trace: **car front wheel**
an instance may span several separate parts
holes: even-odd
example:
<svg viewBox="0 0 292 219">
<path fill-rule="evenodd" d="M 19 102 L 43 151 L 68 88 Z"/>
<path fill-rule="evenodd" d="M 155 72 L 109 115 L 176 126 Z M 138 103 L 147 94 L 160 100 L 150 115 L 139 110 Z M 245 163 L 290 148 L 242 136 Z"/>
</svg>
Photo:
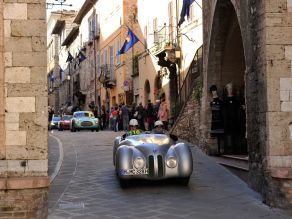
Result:
<svg viewBox="0 0 292 219">
<path fill-rule="evenodd" d="M 183 186 L 187 186 L 189 183 L 190 177 L 185 177 L 183 178 L 179 178 L 178 180 L 179 184 Z"/>
</svg>

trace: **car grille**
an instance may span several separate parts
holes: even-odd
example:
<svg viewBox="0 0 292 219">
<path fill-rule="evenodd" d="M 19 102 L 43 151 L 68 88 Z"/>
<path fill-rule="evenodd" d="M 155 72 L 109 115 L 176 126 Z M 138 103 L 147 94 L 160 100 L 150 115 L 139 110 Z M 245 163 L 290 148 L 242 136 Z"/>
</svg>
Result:
<svg viewBox="0 0 292 219">
<path fill-rule="evenodd" d="M 94 124 L 92 122 L 88 121 L 83 121 L 82 123 L 81 121 L 81 126 L 91 126 Z"/>
<path fill-rule="evenodd" d="M 164 176 L 164 172 L 163 157 L 160 155 L 157 156 L 157 161 L 156 161 L 155 160 L 153 155 L 150 155 L 148 158 L 149 175 L 150 177 L 154 177 L 156 175 L 155 172 L 155 162 L 156 162 L 157 162 L 157 166 L 158 170 L 157 175 L 158 177 L 162 177 Z"/>
</svg>

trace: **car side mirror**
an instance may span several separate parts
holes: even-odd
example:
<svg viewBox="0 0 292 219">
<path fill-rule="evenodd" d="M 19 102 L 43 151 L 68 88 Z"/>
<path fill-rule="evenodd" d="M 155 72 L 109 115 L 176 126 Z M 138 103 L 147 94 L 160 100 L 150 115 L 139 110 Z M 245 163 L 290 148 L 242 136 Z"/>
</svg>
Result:
<svg viewBox="0 0 292 219">
<path fill-rule="evenodd" d="M 178 141 L 178 137 L 177 136 L 173 134 L 169 134 L 170 138 L 175 141 Z"/>
</svg>

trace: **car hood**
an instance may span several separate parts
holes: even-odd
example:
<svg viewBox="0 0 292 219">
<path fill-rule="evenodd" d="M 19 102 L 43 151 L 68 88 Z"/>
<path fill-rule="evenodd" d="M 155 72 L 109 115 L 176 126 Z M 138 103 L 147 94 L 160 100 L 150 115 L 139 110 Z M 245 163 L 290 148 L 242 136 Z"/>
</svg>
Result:
<svg viewBox="0 0 292 219">
<path fill-rule="evenodd" d="M 82 122 L 83 121 L 93 121 L 97 119 L 95 118 L 84 117 L 81 117 L 77 118 L 77 119 Z"/>
<path fill-rule="evenodd" d="M 161 145 L 150 143 L 145 143 L 138 145 L 134 146 L 135 148 L 141 152 L 146 156 L 150 155 L 157 154 L 165 155 L 168 151 L 171 146 L 172 145 L 166 144 Z"/>
</svg>

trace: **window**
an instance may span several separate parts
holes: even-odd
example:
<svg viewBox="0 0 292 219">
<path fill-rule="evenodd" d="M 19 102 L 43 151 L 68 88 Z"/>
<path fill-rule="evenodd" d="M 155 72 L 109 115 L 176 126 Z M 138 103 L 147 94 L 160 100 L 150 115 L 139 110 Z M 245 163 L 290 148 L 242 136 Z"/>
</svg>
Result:
<svg viewBox="0 0 292 219">
<path fill-rule="evenodd" d="M 97 16 L 98 15 L 94 14 L 88 19 L 88 26 L 89 40 L 93 40 L 97 33 L 98 33 L 97 30 Z"/>
<path fill-rule="evenodd" d="M 157 25 L 157 19 L 156 17 L 153 21 L 153 31 L 156 32 L 158 28 Z"/>
<path fill-rule="evenodd" d="M 147 24 L 144 28 L 144 37 L 145 41 L 144 39 L 145 49 L 147 49 L 147 45 L 148 33 Z"/>
<path fill-rule="evenodd" d="M 114 50 L 113 46 L 111 46 L 109 47 L 110 53 L 110 79 L 112 79 L 113 81 L 114 77 L 114 68 L 113 70 L 114 62 L 114 56 L 113 52 Z"/>
<path fill-rule="evenodd" d="M 118 39 L 116 45 L 116 51 L 117 53 L 120 49 L 120 39 Z M 119 55 L 117 56 L 116 57 L 116 63 L 117 65 L 121 64 L 121 62 L 120 55 Z"/>
<path fill-rule="evenodd" d="M 100 53 L 98 50 L 96 54 L 96 58 L 97 72 L 97 77 L 101 76 L 100 75 L 101 69 L 100 57 Z"/>
</svg>

